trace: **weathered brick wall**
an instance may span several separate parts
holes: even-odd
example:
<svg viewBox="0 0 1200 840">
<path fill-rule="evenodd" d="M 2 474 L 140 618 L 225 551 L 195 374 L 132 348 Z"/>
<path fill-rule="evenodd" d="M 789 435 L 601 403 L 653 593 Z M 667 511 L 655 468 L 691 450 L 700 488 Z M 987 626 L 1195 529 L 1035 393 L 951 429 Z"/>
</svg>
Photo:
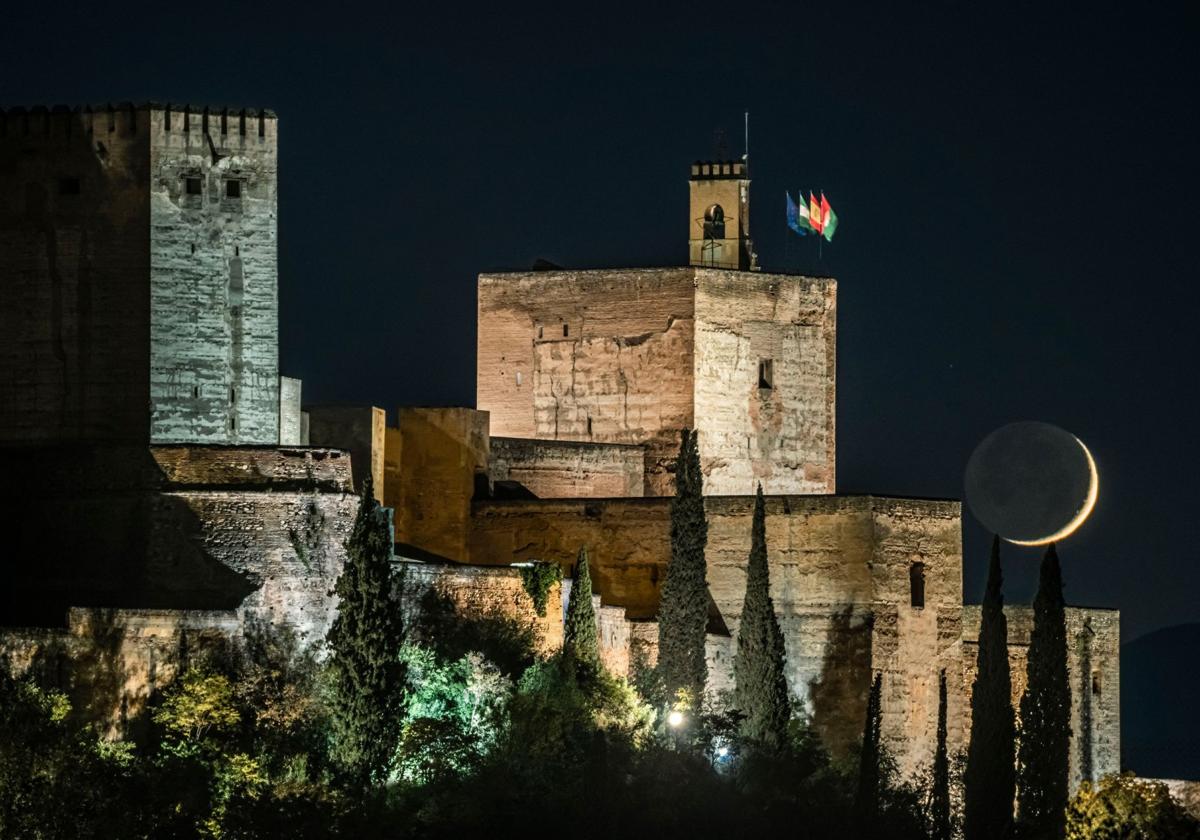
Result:
<svg viewBox="0 0 1200 840">
<path fill-rule="evenodd" d="M 695 416 L 707 495 L 747 495 L 760 483 L 767 494 L 835 493 L 836 282 L 831 279 L 700 269 L 696 270 L 695 348 Z M 770 359 L 772 388 L 760 387 L 759 363 Z"/>
<path fill-rule="evenodd" d="M 452 561 L 463 562 L 468 559 L 468 535 L 472 498 L 479 478 L 486 484 L 488 465 L 488 414 L 484 412 L 461 408 L 406 408 L 398 409 L 398 435 L 387 436 L 387 444 L 400 447 L 399 458 L 388 456 L 387 460 L 398 465 L 387 484 L 387 504 L 395 508 L 396 541 Z"/>
<path fill-rule="evenodd" d="M 457 612 L 464 617 L 489 619 L 502 618 L 533 631 L 537 650 L 544 655 L 561 649 L 563 638 L 563 616 L 562 587 L 556 584 L 550 589 L 545 616 L 538 616 L 531 598 L 526 591 L 518 570 L 510 567 L 487 567 L 447 564 L 404 563 L 402 567 L 404 612 L 409 626 L 419 626 L 421 613 L 431 592 L 452 602 Z"/>
<path fill-rule="evenodd" d="M 98 447 L 14 449 L 4 451 L 9 464 L 32 480 L 6 492 L 0 516 L 13 550 L 2 560 L 10 586 L 3 594 L 1 622 L 7 625 L 58 621 L 71 606 L 241 610 L 249 618 L 289 626 L 305 640 L 319 640 L 331 620 L 336 603 L 328 595 L 345 559 L 345 542 L 359 501 L 350 492 L 349 459 L 344 453 L 329 450 L 183 446 L 102 449 Z"/>
<path fill-rule="evenodd" d="M 478 289 L 477 407 L 491 413 L 492 431 L 496 436 L 646 445 L 646 493 L 660 495 L 670 491 L 671 480 L 666 468 L 678 450 L 678 430 L 692 424 L 693 269 L 623 269 L 619 270 L 534 272 L 479 276 Z"/>
<path fill-rule="evenodd" d="M 133 734 L 131 726 L 140 720 L 153 693 L 169 685 L 187 664 L 224 647 L 243 632 L 243 616 L 237 611 L 185 611 L 138 609 L 76 609 L 69 610 L 66 629 L 20 628 L 0 629 L 0 657 L 17 675 L 32 671 L 42 682 L 65 691 L 72 702 L 72 713 L 85 721 L 98 724 L 108 737 L 121 737 Z"/>
<path fill-rule="evenodd" d="M 539 498 L 610 497 L 638 497 L 643 495 L 644 477 L 644 454 L 641 446 L 491 437 L 490 441 L 489 476 L 492 481 L 517 481 Z"/>
<path fill-rule="evenodd" d="M 1070 755 L 1071 791 L 1075 790 L 1083 778 L 1095 779 L 1120 771 L 1120 649 L 1119 611 L 1108 609 L 1068 607 L 1066 611 L 1069 680 L 1072 694 Z M 1011 671 L 1014 709 L 1019 716 L 1020 700 L 1027 686 L 1026 662 L 1033 625 L 1033 612 L 1030 606 L 1007 605 L 1009 659 Z M 963 610 L 963 660 L 964 682 L 968 698 L 977 674 L 978 644 L 981 610 L 980 605 L 968 605 Z M 970 704 L 963 713 L 964 740 L 970 735 Z"/>
<path fill-rule="evenodd" d="M 148 154 L 150 130 L 146 111 L 123 107 L 71 113 L 57 106 L 53 114 L 44 109 L 0 111 L 0 288 L 4 289 L 0 317 L 0 441 L 46 441 L 84 439 L 138 442 L 147 440 L 146 406 L 149 400 L 149 241 Z"/>
<path fill-rule="evenodd" d="M 361 490 L 367 476 L 371 476 L 375 497 L 384 504 L 385 474 L 384 476 L 386 413 L 382 408 L 370 406 L 309 406 L 309 441 L 312 446 L 334 447 L 348 451 L 350 455 L 355 490 Z"/>
<path fill-rule="evenodd" d="M 872 671 L 885 673 L 884 735 L 906 772 L 917 769 L 931 758 L 937 711 L 937 675 L 944 667 L 949 671 L 951 726 L 961 712 L 961 557 L 959 503 L 855 497 L 795 496 L 767 498 L 767 534 L 773 597 L 788 651 L 787 679 L 794 695 L 804 702 L 829 748 L 841 754 L 860 737 Z M 627 500 L 476 502 L 470 557 L 475 564 L 547 560 L 569 568 L 582 544 L 588 547 L 594 585 L 606 605 L 621 606 L 633 622 L 654 617 L 669 555 L 669 499 L 648 498 Z M 708 497 L 708 578 L 711 595 L 733 636 L 728 642 L 709 640 L 714 692 L 728 687 L 744 592 L 753 502 L 750 497 Z M 916 561 L 925 565 L 925 606 L 910 605 L 909 569 Z"/>
<path fill-rule="evenodd" d="M 192 113 L 158 108 L 148 111 L 149 125 L 151 442 L 278 444 L 279 438 L 277 211 L 277 121 L 273 114 L 212 112 Z M 188 193 L 188 179 L 199 180 L 199 194 Z"/>
</svg>

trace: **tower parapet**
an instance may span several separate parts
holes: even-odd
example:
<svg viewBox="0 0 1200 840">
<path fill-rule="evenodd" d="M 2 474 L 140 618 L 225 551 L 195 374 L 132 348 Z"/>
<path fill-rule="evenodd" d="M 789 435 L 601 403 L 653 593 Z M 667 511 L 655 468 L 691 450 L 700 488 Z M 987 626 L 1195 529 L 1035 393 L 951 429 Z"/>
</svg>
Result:
<svg viewBox="0 0 1200 840">
<path fill-rule="evenodd" d="M 758 270 L 757 258 L 749 232 L 749 197 L 750 179 L 746 161 L 696 161 L 690 166 L 689 263 L 697 266 L 744 270 Z"/>
</svg>

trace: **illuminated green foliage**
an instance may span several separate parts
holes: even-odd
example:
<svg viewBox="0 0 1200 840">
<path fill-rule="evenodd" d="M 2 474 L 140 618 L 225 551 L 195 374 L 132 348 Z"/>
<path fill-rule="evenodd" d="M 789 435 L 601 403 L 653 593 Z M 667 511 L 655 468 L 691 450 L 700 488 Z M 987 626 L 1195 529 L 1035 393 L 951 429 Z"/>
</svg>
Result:
<svg viewBox="0 0 1200 840">
<path fill-rule="evenodd" d="M 564 652 L 582 667 L 593 670 L 600 669 L 599 643 L 590 572 L 586 547 L 580 549 L 564 627 Z"/>
<path fill-rule="evenodd" d="M 551 588 L 562 579 L 562 570 L 558 564 L 537 561 L 528 566 L 520 567 L 519 571 L 525 591 L 531 598 L 538 616 L 545 617 Z"/>
<path fill-rule="evenodd" d="M 1185 840 L 1200 837 L 1200 824 L 1172 798 L 1165 784 L 1136 778 L 1132 773 L 1106 776 L 1095 784 L 1085 780 L 1066 810 L 1066 840 Z"/>
</svg>

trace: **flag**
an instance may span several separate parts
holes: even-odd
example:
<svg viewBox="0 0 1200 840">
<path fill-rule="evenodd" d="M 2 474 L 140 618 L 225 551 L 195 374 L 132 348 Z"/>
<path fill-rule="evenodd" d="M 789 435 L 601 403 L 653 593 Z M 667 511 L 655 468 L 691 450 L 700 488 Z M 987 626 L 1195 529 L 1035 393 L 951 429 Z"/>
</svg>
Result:
<svg viewBox="0 0 1200 840">
<path fill-rule="evenodd" d="M 824 221 L 821 205 L 810 191 L 809 196 L 809 223 L 812 230 L 819 234 L 823 233 Z"/>
<path fill-rule="evenodd" d="M 813 231 L 808 223 L 808 212 L 806 207 L 799 206 L 791 198 L 790 193 L 785 192 L 787 203 L 787 223 L 789 228 L 799 235 L 804 236 Z"/>
<path fill-rule="evenodd" d="M 822 191 L 821 196 L 822 232 L 827 241 L 831 241 L 837 228 L 838 219 Z"/>
</svg>

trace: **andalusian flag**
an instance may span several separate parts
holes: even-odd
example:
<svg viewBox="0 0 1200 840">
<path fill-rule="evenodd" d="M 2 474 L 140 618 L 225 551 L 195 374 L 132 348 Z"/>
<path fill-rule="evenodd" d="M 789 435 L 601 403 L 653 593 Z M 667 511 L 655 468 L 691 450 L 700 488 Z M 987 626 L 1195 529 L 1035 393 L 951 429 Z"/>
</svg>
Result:
<svg viewBox="0 0 1200 840">
<path fill-rule="evenodd" d="M 837 228 L 838 219 L 822 191 L 820 204 L 821 214 L 821 229 L 824 236 L 827 241 L 831 241 Z"/>
<path fill-rule="evenodd" d="M 789 193 L 785 192 L 787 203 L 787 221 L 788 227 L 798 234 L 803 236 L 813 232 L 812 228 L 809 222 L 809 212 L 807 207 L 797 205 L 792 199 Z"/>
</svg>

